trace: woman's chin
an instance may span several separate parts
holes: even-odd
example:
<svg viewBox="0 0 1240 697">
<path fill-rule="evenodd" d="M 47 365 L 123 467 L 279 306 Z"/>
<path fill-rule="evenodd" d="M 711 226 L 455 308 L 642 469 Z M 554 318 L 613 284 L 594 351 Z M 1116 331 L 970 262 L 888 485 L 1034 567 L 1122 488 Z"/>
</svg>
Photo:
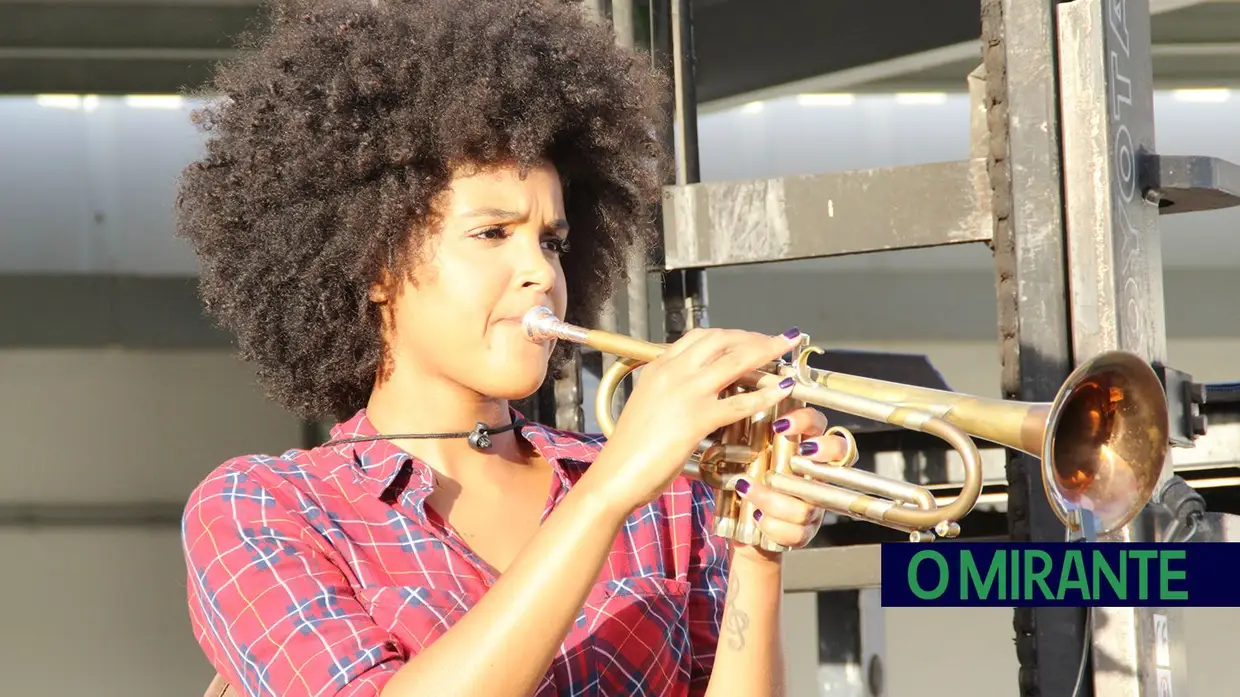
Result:
<svg viewBox="0 0 1240 697">
<path fill-rule="evenodd" d="M 518 401 L 523 400 L 535 394 L 542 385 L 542 380 L 501 379 L 490 382 L 485 391 L 489 397 L 510 401 Z"/>
<path fill-rule="evenodd" d="M 512 401 L 523 399 L 537 392 L 549 373 L 550 347 L 533 343 L 515 334 L 511 336 L 504 336 L 502 341 L 493 342 L 489 349 L 469 371 L 469 379 L 478 391 L 490 397 Z"/>
<path fill-rule="evenodd" d="M 536 393 L 546 378 L 548 370 L 546 359 L 538 361 L 511 360 L 493 368 L 485 377 L 485 392 L 488 396 L 511 401 L 524 399 Z"/>
</svg>

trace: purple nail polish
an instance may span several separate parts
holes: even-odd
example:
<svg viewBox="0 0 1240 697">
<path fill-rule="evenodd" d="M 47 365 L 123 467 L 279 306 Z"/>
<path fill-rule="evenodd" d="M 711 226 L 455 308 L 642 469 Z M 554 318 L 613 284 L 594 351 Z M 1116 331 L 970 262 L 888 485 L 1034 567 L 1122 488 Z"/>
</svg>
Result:
<svg viewBox="0 0 1240 697">
<path fill-rule="evenodd" d="M 755 510 L 753 516 L 755 520 L 756 521 L 760 521 L 763 515 L 762 511 L 760 510 Z"/>
<path fill-rule="evenodd" d="M 747 493 L 750 487 L 750 485 L 748 481 L 744 479 L 739 479 L 735 485 L 736 491 L 743 495 Z"/>
<path fill-rule="evenodd" d="M 788 339 L 792 339 L 798 337 L 801 333 L 798 327 L 794 327 L 784 332 L 782 336 Z"/>
<path fill-rule="evenodd" d="M 790 421 L 785 418 L 780 418 L 774 422 L 772 426 L 775 433 L 782 433 L 790 428 Z"/>
<path fill-rule="evenodd" d="M 786 390 L 792 388 L 795 383 L 795 378 L 789 377 L 781 381 L 779 384 L 780 389 Z"/>
<path fill-rule="evenodd" d="M 800 444 L 799 449 L 799 454 L 803 456 L 808 456 L 817 453 L 819 449 L 819 445 L 815 442 L 805 442 Z"/>
</svg>

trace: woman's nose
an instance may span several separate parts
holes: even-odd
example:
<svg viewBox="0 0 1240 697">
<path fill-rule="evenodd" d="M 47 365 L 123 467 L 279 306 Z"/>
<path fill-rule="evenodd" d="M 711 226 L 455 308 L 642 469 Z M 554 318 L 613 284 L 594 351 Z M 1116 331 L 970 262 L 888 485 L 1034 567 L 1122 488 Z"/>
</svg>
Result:
<svg viewBox="0 0 1240 697">
<path fill-rule="evenodd" d="M 556 277 L 556 270 L 552 262 L 550 253 L 542 247 L 541 240 L 537 240 L 532 243 L 520 245 L 521 251 L 519 266 L 519 273 L 522 286 L 531 286 L 547 291 L 551 290 Z"/>
</svg>

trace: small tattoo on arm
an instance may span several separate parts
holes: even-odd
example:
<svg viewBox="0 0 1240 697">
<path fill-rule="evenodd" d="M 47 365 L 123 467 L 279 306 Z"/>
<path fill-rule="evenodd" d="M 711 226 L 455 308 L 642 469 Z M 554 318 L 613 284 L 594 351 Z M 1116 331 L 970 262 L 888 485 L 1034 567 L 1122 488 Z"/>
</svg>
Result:
<svg viewBox="0 0 1240 697">
<path fill-rule="evenodd" d="M 743 649 L 745 645 L 745 631 L 748 627 L 748 617 L 743 611 L 733 610 L 728 613 L 725 624 L 729 635 L 729 646 L 734 650 L 739 651 Z"/>
<path fill-rule="evenodd" d="M 745 645 L 745 633 L 749 625 L 748 615 L 735 605 L 739 592 L 739 584 L 733 578 L 730 583 L 731 587 L 730 592 L 731 597 L 727 603 L 724 621 L 724 629 L 728 636 L 730 649 L 741 651 Z"/>
</svg>

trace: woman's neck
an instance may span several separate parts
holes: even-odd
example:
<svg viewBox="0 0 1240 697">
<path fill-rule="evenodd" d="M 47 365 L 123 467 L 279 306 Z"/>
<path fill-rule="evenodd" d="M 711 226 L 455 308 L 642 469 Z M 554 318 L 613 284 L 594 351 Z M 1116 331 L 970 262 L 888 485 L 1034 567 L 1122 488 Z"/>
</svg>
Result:
<svg viewBox="0 0 1240 697">
<path fill-rule="evenodd" d="M 485 397 L 463 386 L 446 380 L 406 374 L 402 376 L 393 375 L 374 388 L 367 405 L 367 416 L 379 434 L 425 434 L 470 432 L 480 421 L 492 429 L 510 425 L 513 419 L 507 401 Z M 401 448 L 450 476 L 460 467 L 524 464 L 528 459 L 514 429 L 490 436 L 493 446 L 481 452 L 474 449 L 465 438 L 392 439 Z"/>
</svg>

